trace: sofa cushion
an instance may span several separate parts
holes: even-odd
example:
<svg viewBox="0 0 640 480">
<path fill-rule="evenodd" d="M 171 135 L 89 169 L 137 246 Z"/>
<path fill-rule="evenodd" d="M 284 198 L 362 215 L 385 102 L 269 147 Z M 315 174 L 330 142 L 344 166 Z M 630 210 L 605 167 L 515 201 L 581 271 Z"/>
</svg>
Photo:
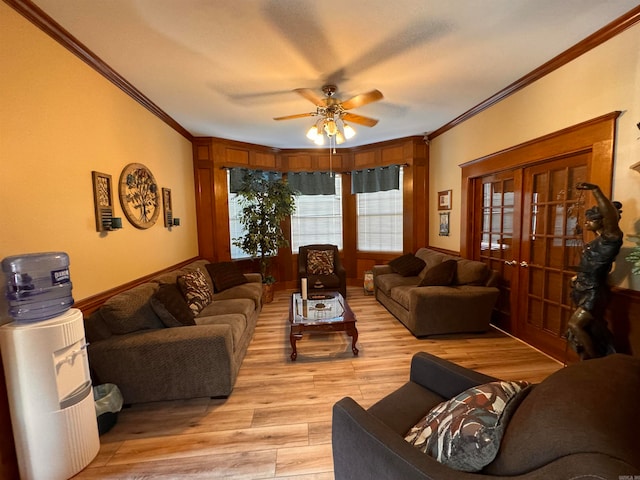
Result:
<svg viewBox="0 0 640 480">
<path fill-rule="evenodd" d="M 206 306 L 212 301 L 212 293 L 204 275 L 200 269 L 198 269 L 179 276 L 177 280 L 178 285 L 189 307 L 194 315 L 198 315 L 202 310 Z"/>
<path fill-rule="evenodd" d="M 485 285 L 490 272 L 488 265 L 478 261 L 463 259 L 457 261 L 457 268 L 455 282 L 458 285 L 474 285 L 478 286 Z"/>
<path fill-rule="evenodd" d="M 214 292 L 220 292 L 232 287 L 247 283 L 247 278 L 243 275 L 234 262 L 220 262 L 216 263 L 210 263 L 205 266 L 212 280 L 214 288 Z"/>
<path fill-rule="evenodd" d="M 402 276 L 416 276 L 422 271 L 426 264 L 423 260 L 410 253 L 395 258 L 389 262 L 389 266 L 391 266 L 392 270 Z"/>
<path fill-rule="evenodd" d="M 254 308 L 259 310 L 261 307 L 262 291 L 263 287 L 261 282 L 252 282 L 250 281 L 244 284 L 239 285 L 221 292 L 214 293 L 213 298 L 214 303 L 219 300 L 234 299 L 251 299 L 254 303 Z"/>
<path fill-rule="evenodd" d="M 310 249 L 307 253 L 307 273 L 314 275 L 328 275 L 334 272 L 334 250 L 320 250 Z"/>
<path fill-rule="evenodd" d="M 455 260 L 447 260 L 432 267 L 426 271 L 418 286 L 448 286 L 453 282 L 456 272 L 458 262 Z"/>
<path fill-rule="evenodd" d="M 109 338 L 113 335 L 103 318 L 100 310 L 98 310 L 84 319 L 84 323 L 86 339 L 89 343 Z"/>
<path fill-rule="evenodd" d="M 637 413 L 640 394 L 640 359 L 625 354 L 614 354 L 606 357 L 587 360 L 571 365 L 552 374 L 534 388 L 515 411 L 505 432 L 500 450 L 496 458 L 485 470 L 488 474 L 506 476 L 523 474 L 544 466 L 557 459 L 587 452 L 595 452 L 625 461 L 640 471 L 640 459 L 637 436 L 640 429 L 640 417 Z"/>
<path fill-rule="evenodd" d="M 217 314 L 219 315 L 207 316 L 200 316 L 195 319 L 197 325 L 228 325 L 231 329 L 234 351 L 239 344 L 241 338 L 247 327 L 247 321 L 245 316 L 241 314 Z"/>
<path fill-rule="evenodd" d="M 255 306 L 253 301 L 245 298 L 244 299 L 239 298 L 235 299 L 229 299 L 216 301 L 206 306 L 195 320 L 198 324 L 198 318 L 201 317 L 222 315 L 231 314 L 241 314 L 247 317 L 251 316 L 255 311 Z"/>
<path fill-rule="evenodd" d="M 396 273 L 391 273 L 389 274 L 377 275 L 374 279 L 376 287 L 386 294 L 384 295 L 390 296 L 393 289 L 398 286 L 409 287 L 416 287 L 420 281 L 418 277 L 404 277 Z"/>
<path fill-rule="evenodd" d="M 148 329 L 164 328 L 163 324 L 151 307 L 149 301 L 159 286 L 154 283 L 144 283 L 116 295 L 107 300 L 100 309 L 103 320 L 113 334 L 121 335 L 141 330 Z"/>
<path fill-rule="evenodd" d="M 529 384 L 525 382 L 511 381 L 496 381 L 470 388 L 450 400 L 441 403 L 429 411 L 426 416 L 411 429 L 405 437 L 405 440 L 442 463 L 454 469 L 469 472 L 478 472 L 494 459 L 498 451 L 504 430 L 511 414 L 520 401 L 528 391 Z"/>
<path fill-rule="evenodd" d="M 162 322 L 167 327 L 172 327 L 188 325 L 195 325 L 194 319 L 194 315 L 177 285 L 178 284 L 161 284 L 156 292 L 150 300 L 151 306 Z"/>
<path fill-rule="evenodd" d="M 427 270 L 438 264 L 442 263 L 444 261 L 452 259 L 456 260 L 460 259 L 451 255 L 446 254 L 427 248 L 422 247 L 416 251 L 416 256 L 424 261 L 426 266 L 425 267 Z"/>
</svg>

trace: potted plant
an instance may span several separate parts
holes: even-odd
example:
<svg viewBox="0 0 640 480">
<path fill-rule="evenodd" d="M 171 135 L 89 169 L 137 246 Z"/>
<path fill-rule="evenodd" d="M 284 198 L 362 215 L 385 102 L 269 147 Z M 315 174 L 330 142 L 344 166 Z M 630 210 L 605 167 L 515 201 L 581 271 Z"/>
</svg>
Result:
<svg viewBox="0 0 640 480">
<path fill-rule="evenodd" d="M 284 179 L 268 172 L 246 170 L 244 173 L 240 188 L 237 192 L 242 210 L 240 221 L 246 232 L 244 236 L 233 239 L 233 244 L 239 247 L 254 259 L 258 258 L 264 286 L 263 302 L 268 303 L 273 300 L 273 284 L 276 280 L 271 273 L 271 257 L 277 254 L 279 248 L 288 246 L 289 242 L 281 228 L 281 223 L 295 211 L 295 193 Z"/>
<path fill-rule="evenodd" d="M 636 235 L 629 235 L 628 238 L 636 243 L 636 246 L 632 248 L 630 253 L 625 257 L 627 261 L 633 264 L 631 268 L 631 273 L 635 275 L 640 275 L 640 234 Z"/>
</svg>

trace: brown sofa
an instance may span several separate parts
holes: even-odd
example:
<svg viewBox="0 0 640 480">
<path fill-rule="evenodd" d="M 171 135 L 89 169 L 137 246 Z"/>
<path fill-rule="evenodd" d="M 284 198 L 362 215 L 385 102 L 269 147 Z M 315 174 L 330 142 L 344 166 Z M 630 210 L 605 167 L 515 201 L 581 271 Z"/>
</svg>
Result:
<svg viewBox="0 0 640 480">
<path fill-rule="evenodd" d="M 473 332 L 483 332 L 489 328 L 492 312 L 499 295 L 497 286 L 498 274 L 482 262 L 465 259 L 444 254 L 428 248 L 420 248 L 414 255 L 426 264 L 419 274 L 404 276 L 394 271 L 391 265 L 377 265 L 373 267 L 375 298 L 382 304 L 417 337 L 442 334 Z M 418 286 L 429 270 L 448 260 L 455 260 L 457 264 L 450 284 L 433 286 Z"/>
<path fill-rule="evenodd" d="M 554 479 L 589 479 L 614 480 L 638 478 L 640 474 L 640 444 L 637 440 L 637 433 L 640 429 L 640 417 L 637 413 L 637 400 L 640 395 L 640 359 L 621 354 L 586 361 L 561 369 L 530 389 L 505 422 L 497 453 L 480 471 L 469 473 L 447 466 L 405 441 L 404 435 L 432 408 L 470 388 L 497 380 L 426 353 L 419 353 L 413 357 L 408 383 L 365 410 L 348 396 L 341 400 L 333 408 L 332 440 L 335 480 L 357 479 L 396 480 L 503 479 L 543 480 Z M 457 420 L 452 418 L 452 425 L 457 425 Z"/>
<path fill-rule="evenodd" d="M 253 334 L 261 308 L 262 286 L 260 274 L 244 274 L 245 283 L 214 293 L 212 302 L 193 318 L 191 324 L 182 324 L 159 309 L 156 299 L 161 287 L 176 285 L 178 277 L 195 270 L 202 272 L 211 291 L 215 291 L 214 284 L 207 270 L 208 260 L 198 260 L 181 269 L 164 274 L 112 297 L 90 317 L 85 319 L 89 363 L 94 384 L 113 383 L 120 388 L 126 404 L 154 401 L 205 397 L 227 397 L 231 392 L 239 369 Z"/>
</svg>

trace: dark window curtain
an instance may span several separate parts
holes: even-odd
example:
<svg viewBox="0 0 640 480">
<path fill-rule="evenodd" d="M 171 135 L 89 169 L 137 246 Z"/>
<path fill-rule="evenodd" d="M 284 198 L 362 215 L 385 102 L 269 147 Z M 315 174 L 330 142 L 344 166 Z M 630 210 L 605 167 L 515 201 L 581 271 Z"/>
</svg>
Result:
<svg viewBox="0 0 640 480">
<path fill-rule="evenodd" d="M 288 182 L 291 188 L 303 195 L 335 195 L 335 176 L 329 172 L 288 172 Z"/>
<path fill-rule="evenodd" d="M 371 169 L 352 171 L 351 175 L 352 193 L 369 193 L 388 190 L 399 189 L 399 179 L 400 165 L 389 165 L 391 166 L 380 167 Z"/>
<path fill-rule="evenodd" d="M 245 177 L 248 173 L 257 174 L 261 174 L 266 177 L 272 179 L 278 179 L 282 178 L 282 173 L 278 172 L 256 170 L 252 170 L 243 168 L 230 168 L 229 188 L 231 193 L 237 193 L 241 188 L 244 181 Z"/>
</svg>

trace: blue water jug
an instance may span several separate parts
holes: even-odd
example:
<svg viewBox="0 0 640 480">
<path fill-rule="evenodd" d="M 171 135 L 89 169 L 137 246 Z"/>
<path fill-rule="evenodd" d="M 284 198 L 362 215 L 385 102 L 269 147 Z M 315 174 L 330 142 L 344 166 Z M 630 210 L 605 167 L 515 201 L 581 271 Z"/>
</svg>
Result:
<svg viewBox="0 0 640 480">
<path fill-rule="evenodd" d="M 9 304 L 9 314 L 16 322 L 32 322 L 44 320 L 55 317 L 64 313 L 73 305 L 74 301 L 71 294 L 72 286 L 69 270 L 69 256 L 63 252 L 45 252 L 6 257 L 2 262 L 2 268 L 7 280 L 6 296 Z"/>
</svg>

